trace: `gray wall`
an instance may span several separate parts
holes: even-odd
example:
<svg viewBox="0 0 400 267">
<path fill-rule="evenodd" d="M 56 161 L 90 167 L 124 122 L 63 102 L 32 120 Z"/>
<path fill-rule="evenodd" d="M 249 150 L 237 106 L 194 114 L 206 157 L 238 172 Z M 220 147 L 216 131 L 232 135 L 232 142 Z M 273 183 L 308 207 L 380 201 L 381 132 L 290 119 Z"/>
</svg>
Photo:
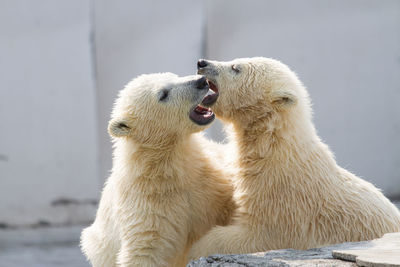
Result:
<svg viewBox="0 0 400 267">
<path fill-rule="evenodd" d="M 8 0 L 0 3 L 0 111 L 0 223 L 24 225 L 45 221 L 60 224 L 86 222 L 93 217 L 101 187 L 111 168 L 111 144 L 106 130 L 113 103 L 117 93 L 130 79 L 142 73 L 169 71 L 182 75 L 194 74 L 198 57 L 222 60 L 229 60 L 237 57 L 264 56 L 280 59 L 295 70 L 309 90 L 314 104 L 315 122 L 320 135 L 333 150 L 340 165 L 371 181 L 391 196 L 400 196 L 400 75 L 400 2 L 395 0 L 279 1 L 196 0 L 150 1 L 106 0 L 62 1 L 38 0 Z M 206 133 L 212 138 L 222 141 L 221 125 L 216 122 Z"/>
<path fill-rule="evenodd" d="M 60 1 L 44 0 L 38 1 L 19 0 L 15 1 L 2 1 L 0 5 L 0 79 L 1 83 L 0 98 L 0 222 L 15 225 L 32 224 L 42 221 L 54 223 L 73 223 L 90 220 L 94 213 L 94 206 L 88 203 L 98 198 L 98 143 L 95 89 L 92 74 L 90 31 L 90 3 L 86 0 Z"/>
</svg>

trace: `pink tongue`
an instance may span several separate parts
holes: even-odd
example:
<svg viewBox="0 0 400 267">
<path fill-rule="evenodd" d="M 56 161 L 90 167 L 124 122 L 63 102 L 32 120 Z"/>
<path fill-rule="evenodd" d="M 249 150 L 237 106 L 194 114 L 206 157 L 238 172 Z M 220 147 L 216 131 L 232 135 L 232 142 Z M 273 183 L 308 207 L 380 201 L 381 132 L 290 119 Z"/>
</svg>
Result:
<svg viewBox="0 0 400 267">
<path fill-rule="evenodd" d="M 211 122 L 215 117 L 214 113 L 210 110 L 212 109 L 205 108 L 201 106 L 196 106 L 196 108 L 190 112 L 189 117 L 191 120 L 200 125 L 205 125 Z"/>
</svg>

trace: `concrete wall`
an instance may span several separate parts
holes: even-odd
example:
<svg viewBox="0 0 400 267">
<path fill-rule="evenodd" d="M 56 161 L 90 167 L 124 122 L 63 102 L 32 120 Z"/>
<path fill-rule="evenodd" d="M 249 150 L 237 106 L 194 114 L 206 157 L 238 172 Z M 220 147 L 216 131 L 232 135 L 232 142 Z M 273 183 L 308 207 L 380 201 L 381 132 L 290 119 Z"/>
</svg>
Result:
<svg viewBox="0 0 400 267">
<path fill-rule="evenodd" d="M 0 83 L 0 222 L 13 225 L 34 224 L 40 221 L 54 223 L 71 223 L 90 220 L 93 216 L 95 206 L 89 204 L 99 197 L 98 186 L 98 156 L 96 108 L 95 90 L 92 75 L 90 32 L 90 1 L 75 0 L 65 1 L 42 0 L 38 1 L 18 0 L 16 1 L 2 1 L 0 5 Z"/>
<path fill-rule="evenodd" d="M 93 216 L 102 185 L 111 168 L 111 144 L 106 130 L 113 103 L 118 91 L 132 78 L 143 73 L 170 71 L 182 75 L 194 74 L 197 58 L 204 57 L 220 60 L 229 60 L 237 57 L 264 56 L 280 59 L 294 69 L 308 88 L 314 103 L 315 122 L 321 136 L 333 149 L 340 164 L 384 189 L 387 195 L 400 195 L 400 108 L 398 104 L 400 97 L 400 2 L 395 0 L 309 1 L 249 1 L 225 0 L 211 1 L 181 0 L 165 1 L 91 0 L 49 1 L 8 0 L 0 3 L 0 146 L 0 223 L 24 225 L 45 221 L 52 223 L 75 223 L 90 220 Z M 222 141 L 221 124 L 214 123 L 208 134 L 211 138 Z"/>
</svg>

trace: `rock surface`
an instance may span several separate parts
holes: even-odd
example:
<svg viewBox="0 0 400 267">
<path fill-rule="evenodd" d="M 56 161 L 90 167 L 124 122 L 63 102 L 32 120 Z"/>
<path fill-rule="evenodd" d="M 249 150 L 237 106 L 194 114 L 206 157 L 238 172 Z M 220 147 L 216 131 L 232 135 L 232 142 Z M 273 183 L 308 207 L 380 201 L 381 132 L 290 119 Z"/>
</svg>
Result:
<svg viewBox="0 0 400 267">
<path fill-rule="evenodd" d="M 344 243 L 331 246 L 306 250 L 298 250 L 288 249 L 278 250 L 260 253 L 239 255 L 216 255 L 205 258 L 201 258 L 188 264 L 189 267 L 206 267 L 204 266 L 219 267 L 231 266 L 235 267 L 244 266 L 248 267 L 263 266 L 400 266 L 400 233 L 385 234 L 382 238 L 370 241 L 348 243 Z"/>
<path fill-rule="evenodd" d="M 374 240 L 368 243 L 368 247 L 360 249 L 352 250 L 334 250 L 332 253 L 333 257 L 339 259 L 356 262 L 358 266 L 372 266 L 376 267 L 381 266 L 400 266 L 400 232 L 398 233 L 392 233 L 384 235 L 382 238 Z"/>
</svg>

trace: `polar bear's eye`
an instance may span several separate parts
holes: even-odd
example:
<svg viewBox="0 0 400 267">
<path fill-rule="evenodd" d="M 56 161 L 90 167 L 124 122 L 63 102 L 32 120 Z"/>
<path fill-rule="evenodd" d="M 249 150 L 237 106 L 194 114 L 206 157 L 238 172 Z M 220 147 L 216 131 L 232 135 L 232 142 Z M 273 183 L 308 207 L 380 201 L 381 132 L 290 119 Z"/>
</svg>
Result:
<svg viewBox="0 0 400 267">
<path fill-rule="evenodd" d="M 169 91 L 165 89 L 160 92 L 160 96 L 159 101 L 165 101 L 167 99 L 169 92 Z"/>
<path fill-rule="evenodd" d="M 231 66 L 232 70 L 236 73 L 239 73 L 240 71 L 239 67 L 237 65 L 233 65 Z"/>
</svg>

